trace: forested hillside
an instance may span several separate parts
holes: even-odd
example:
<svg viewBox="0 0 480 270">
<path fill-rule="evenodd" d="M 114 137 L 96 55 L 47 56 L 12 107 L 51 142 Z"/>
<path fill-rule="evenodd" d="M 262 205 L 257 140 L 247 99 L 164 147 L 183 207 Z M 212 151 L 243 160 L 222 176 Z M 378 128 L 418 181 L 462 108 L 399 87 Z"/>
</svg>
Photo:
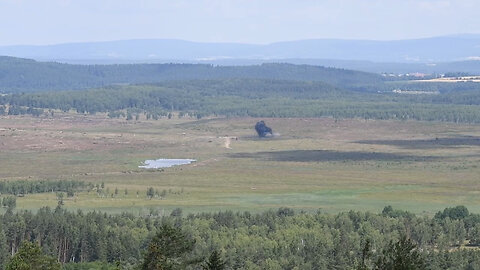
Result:
<svg viewBox="0 0 480 270">
<path fill-rule="evenodd" d="M 110 117 L 125 117 L 129 119 L 136 115 L 143 114 L 154 119 L 174 113 L 199 117 L 210 116 L 294 117 L 325 117 L 346 118 L 419 120 L 476 123 L 480 122 L 480 116 L 478 84 L 470 84 L 470 91 L 449 90 L 438 95 L 400 95 L 389 92 L 383 93 L 362 92 L 345 90 L 322 82 L 310 82 L 261 79 L 229 79 L 220 80 L 170 81 L 152 85 L 140 85 L 112 86 L 96 89 L 80 91 L 50 91 L 46 92 L 6 95 L 0 96 L 0 114 L 16 115 L 21 114 L 43 115 L 47 109 L 56 109 L 64 111 L 74 110 L 79 113 L 108 113 Z"/>
<path fill-rule="evenodd" d="M 9 93 L 0 95 L 0 114 L 31 114 L 37 116 L 44 114 L 44 109 L 74 110 L 80 113 L 109 113 L 109 117 L 131 117 L 144 113 L 149 119 L 167 116 L 175 111 L 182 115 L 201 117 L 208 116 L 300 117 L 320 117 L 382 119 L 412 119 L 476 123 L 480 122 L 480 84 L 473 82 L 444 83 L 407 80 L 393 81 L 379 75 L 362 72 L 304 65 L 280 64 L 267 64 L 248 66 L 219 66 L 192 64 L 143 64 L 121 65 L 73 65 L 6 57 L 0 57 L 0 92 Z M 437 93 L 434 95 L 402 95 L 391 93 L 395 89 L 403 91 L 415 91 Z"/>
<path fill-rule="evenodd" d="M 478 269 L 480 265 L 480 253 L 475 247 L 480 244 L 480 216 L 469 212 L 464 206 L 445 209 L 432 218 L 420 216 L 386 207 L 381 214 L 357 212 L 352 211 L 333 215 L 319 212 L 315 214 L 295 213 L 292 209 L 284 208 L 259 214 L 226 212 L 197 214 L 183 217 L 180 209 L 173 211 L 170 216 L 161 216 L 153 209 L 148 216 L 138 217 L 127 214 L 112 216 L 100 213 L 67 212 L 59 207 L 55 209 L 42 208 L 35 214 L 29 212 L 15 213 L 10 210 L 0 217 L 0 262 L 7 263 L 9 257 L 18 250 L 24 240 L 40 244 L 44 253 L 63 263 L 68 263 L 65 269 L 83 269 L 79 263 L 94 262 L 117 264 L 123 269 L 131 269 L 137 265 L 146 264 L 143 260 L 148 258 L 147 248 L 152 238 L 159 243 L 158 249 L 176 244 L 178 248 L 166 254 L 167 258 L 157 262 L 184 264 L 185 269 L 196 269 L 208 258 L 212 251 L 217 250 L 229 269 L 398 269 L 394 268 L 375 268 L 398 263 L 393 259 L 406 256 L 418 255 L 416 267 L 406 269 Z M 396 248 L 392 244 L 400 240 L 397 245 L 405 249 L 403 254 L 394 252 Z M 402 241 L 402 236 L 410 240 L 412 245 Z"/>
<path fill-rule="evenodd" d="M 200 113 L 207 114 L 215 113 L 224 114 L 226 109 L 245 108 L 249 107 L 246 101 L 252 99 L 258 100 L 274 98 L 313 99 L 331 98 L 337 96 L 346 96 L 355 94 L 348 91 L 338 89 L 330 85 L 319 82 L 302 82 L 254 79 L 234 79 L 230 80 L 185 81 L 154 85 L 113 86 L 100 89 L 77 91 L 45 92 L 39 93 L 6 95 L 0 98 L 0 103 L 15 106 L 22 106 L 40 108 L 51 108 L 60 109 L 65 111 L 73 109 L 81 113 L 88 113 L 105 112 L 133 108 L 145 110 L 194 110 Z M 231 113 L 242 115 L 239 111 Z"/>
<path fill-rule="evenodd" d="M 250 66 L 219 66 L 196 64 L 139 64 L 117 65 L 74 65 L 49 62 L 37 62 L 32 60 L 8 57 L 0 57 L 0 92 L 13 93 L 52 90 L 68 90 L 83 89 L 120 84 L 154 83 L 171 80 L 178 80 L 246 78 L 276 79 L 285 80 L 322 81 L 340 87 L 357 88 L 382 82 L 383 78 L 379 75 L 363 72 L 304 65 L 280 64 L 266 64 Z"/>
</svg>

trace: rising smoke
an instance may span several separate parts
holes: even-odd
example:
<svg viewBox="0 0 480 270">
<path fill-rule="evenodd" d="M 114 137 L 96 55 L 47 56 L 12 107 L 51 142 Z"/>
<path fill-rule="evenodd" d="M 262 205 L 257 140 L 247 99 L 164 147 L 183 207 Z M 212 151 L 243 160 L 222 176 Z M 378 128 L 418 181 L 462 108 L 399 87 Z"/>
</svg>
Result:
<svg viewBox="0 0 480 270">
<path fill-rule="evenodd" d="M 258 122 L 257 122 L 255 126 L 255 129 L 258 134 L 259 137 L 273 136 L 272 130 L 270 127 L 266 126 L 265 122 L 263 120 Z"/>
</svg>

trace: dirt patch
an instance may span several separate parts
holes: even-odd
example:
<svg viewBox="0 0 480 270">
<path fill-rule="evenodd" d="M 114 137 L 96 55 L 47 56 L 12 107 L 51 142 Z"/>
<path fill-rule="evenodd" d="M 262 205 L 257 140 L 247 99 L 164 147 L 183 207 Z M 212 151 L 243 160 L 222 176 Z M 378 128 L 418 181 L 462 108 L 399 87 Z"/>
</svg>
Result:
<svg viewBox="0 0 480 270">
<path fill-rule="evenodd" d="M 5 117 L 1 119 L 2 126 L 0 128 L 0 151 L 41 151 L 39 152 L 71 150 L 78 151 L 100 149 L 114 149 L 126 144 L 131 143 L 131 138 L 113 133 L 92 131 L 104 126 L 117 127 L 124 125 L 121 121 L 106 119 L 100 116 L 66 115 L 61 115 L 53 118 L 35 118 L 19 116 L 15 116 Z"/>
<path fill-rule="evenodd" d="M 227 149 L 232 149 L 231 146 L 233 140 L 237 140 L 237 137 L 232 137 L 227 136 L 223 137 L 219 137 L 224 139 L 224 142 L 223 146 Z"/>
<path fill-rule="evenodd" d="M 230 146 L 231 142 L 231 138 L 229 137 L 225 137 L 225 145 L 224 143 L 225 148 L 230 149 L 232 148 Z"/>
</svg>

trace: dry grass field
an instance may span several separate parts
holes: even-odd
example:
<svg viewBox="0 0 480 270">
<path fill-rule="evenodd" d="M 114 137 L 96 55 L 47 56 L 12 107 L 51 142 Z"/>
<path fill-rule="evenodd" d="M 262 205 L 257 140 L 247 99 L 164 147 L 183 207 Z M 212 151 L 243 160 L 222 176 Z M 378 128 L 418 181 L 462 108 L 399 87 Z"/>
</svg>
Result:
<svg viewBox="0 0 480 270">
<path fill-rule="evenodd" d="M 328 118 L 316 119 L 263 119 L 278 134 L 273 138 L 259 139 L 252 128 L 259 119 L 248 118 L 190 119 L 171 119 L 131 121 L 108 119 L 103 115 L 89 116 L 57 113 L 54 118 L 0 117 L 0 180 L 79 180 L 95 183 L 105 183 L 105 195 L 101 196 L 94 191 L 77 193 L 73 198 L 65 198 L 65 207 L 69 209 L 98 210 L 116 213 L 127 211 L 136 214 L 146 214 L 153 210 L 167 213 L 178 206 L 186 212 L 229 210 L 253 212 L 286 206 L 300 210 L 335 212 L 353 209 L 380 212 L 385 205 L 430 215 L 448 206 L 465 205 L 473 212 L 480 213 L 480 126 L 459 124 L 408 121 L 336 120 Z M 17 209 L 35 210 L 42 206 L 57 206 L 55 193 L 42 193 L 17 198 Z M 159 170 L 138 169 L 144 160 L 159 158 L 192 158 L 198 161 L 192 164 Z M 166 198 L 147 199 L 146 190 L 150 187 L 166 192 Z"/>
<path fill-rule="evenodd" d="M 413 82 L 444 82 L 448 83 L 465 82 L 480 82 L 480 76 L 463 76 L 461 77 L 448 77 L 431 79 L 423 80 L 416 80 Z"/>
</svg>

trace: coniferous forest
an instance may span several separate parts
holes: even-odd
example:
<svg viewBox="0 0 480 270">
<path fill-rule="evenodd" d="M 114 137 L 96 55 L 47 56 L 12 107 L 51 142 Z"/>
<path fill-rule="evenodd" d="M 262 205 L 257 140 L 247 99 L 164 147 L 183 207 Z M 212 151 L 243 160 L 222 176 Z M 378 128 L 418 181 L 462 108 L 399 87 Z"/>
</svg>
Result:
<svg viewBox="0 0 480 270">
<path fill-rule="evenodd" d="M 51 114 L 52 110 L 73 111 L 84 114 L 106 113 L 110 116 L 131 119 L 133 115 L 144 114 L 153 119 L 168 116 L 169 112 L 175 111 L 198 118 L 209 116 L 298 117 L 319 117 L 437 121 L 476 123 L 480 121 L 480 112 L 477 107 L 480 103 L 479 84 L 474 82 L 442 83 L 401 80 L 394 81 L 390 78 L 371 73 L 313 66 L 284 64 L 268 64 L 236 67 L 186 64 L 86 65 L 74 65 L 38 62 L 22 59 L 2 57 L 0 63 L 0 96 L 0 115 L 27 115 L 39 116 Z M 406 92 L 419 91 L 428 94 L 398 94 L 393 91 L 399 89 Z"/>
<path fill-rule="evenodd" d="M 387 206 L 380 214 L 353 211 L 336 214 L 296 212 L 286 207 L 258 214 L 231 212 L 204 213 L 183 215 L 179 208 L 167 216 L 161 216 L 154 211 L 144 216 L 135 216 L 130 214 L 110 215 L 98 212 L 68 212 L 59 206 L 55 209 L 41 208 L 36 213 L 26 212 L 15 212 L 10 207 L 0 220 L 0 260 L 7 269 L 13 269 L 12 264 L 24 262 L 29 263 L 30 257 L 21 258 L 22 252 L 38 253 L 38 258 L 51 264 L 48 269 L 60 269 L 60 262 L 64 269 L 247 269 L 478 269 L 480 265 L 480 252 L 476 249 L 480 242 L 480 215 L 471 213 L 463 206 L 448 208 L 432 217 L 419 216 Z"/>
</svg>

